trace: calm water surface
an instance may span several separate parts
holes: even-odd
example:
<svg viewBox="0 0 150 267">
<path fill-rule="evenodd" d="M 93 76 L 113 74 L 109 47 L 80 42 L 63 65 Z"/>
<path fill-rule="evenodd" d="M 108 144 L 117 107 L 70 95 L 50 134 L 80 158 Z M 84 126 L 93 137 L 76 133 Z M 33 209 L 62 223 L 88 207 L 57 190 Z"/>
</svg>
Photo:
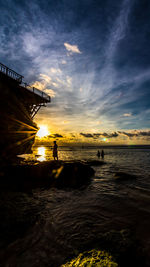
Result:
<svg viewBox="0 0 150 267">
<path fill-rule="evenodd" d="M 141 241 L 147 252 L 150 248 L 150 236 L 149 232 L 150 216 L 150 149 L 119 148 L 113 149 L 106 148 L 105 151 L 105 164 L 99 167 L 93 167 L 96 171 L 91 183 L 86 189 L 82 190 L 66 191 L 54 189 L 46 190 L 36 190 L 33 192 L 34 200 L 41 204 L 41 209 L 39 206 L 39 217 L 36 224 L 27 234 L 23 240 L 19 240 L 11 247 L 12 255 L 19 255 L 17 262 L 18 266 L 59 266 L 69 256 L 77 252 L 89 243 L 96 241 L 100 234 L 108 231 L 124 229 L 130 227 L 134 227 L 137 236 Z M 76 148 L 59 148 L 59 160 L 96 160 L 97 148 L 86 148 L 82 149 Z M 50 147 L 38 146 L 33 147 L 33 154 L 24 156 L 26 161 L 37 159 L 40 161 L 52 159 L 52 151 Z M 116 181 L 114 175 L 116 171 L 137 175 L 137 179 L 130 179 L 126 181 Z"/>
</svg>

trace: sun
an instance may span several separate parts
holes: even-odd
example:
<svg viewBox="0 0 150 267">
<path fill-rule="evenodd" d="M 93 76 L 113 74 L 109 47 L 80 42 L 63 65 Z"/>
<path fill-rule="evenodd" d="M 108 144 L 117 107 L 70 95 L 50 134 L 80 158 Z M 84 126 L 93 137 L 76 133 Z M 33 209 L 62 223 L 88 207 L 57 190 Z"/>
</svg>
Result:
<svg viewBox="0 0 150 267">
<path fill-rule="evenodd" d="M 41 138 L 46 136 L 50 134 L 50 133 L 47 126 L 46 125 L 43 125 L 39 126 L 39 129 L 36 135 Z"/>
</svg>

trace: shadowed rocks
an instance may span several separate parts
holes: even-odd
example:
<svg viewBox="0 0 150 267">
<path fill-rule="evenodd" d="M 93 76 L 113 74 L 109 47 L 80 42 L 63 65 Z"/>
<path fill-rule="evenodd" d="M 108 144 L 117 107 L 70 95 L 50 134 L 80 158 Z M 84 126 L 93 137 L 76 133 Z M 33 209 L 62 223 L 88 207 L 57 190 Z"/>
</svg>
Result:
<svg viewBox="0 0 150 267">
<path fill-rule="evenodd" d="M 130 266 L 128 267 L 135 266 L 140 267 L 145 266 L 144 256 L 142 248 L 139 242 L 136 238 L 134 233 L 127 229 L 119 231 L 111 230 L 110 232 L 102 233 L 91 242 L 86 244 L 86 240 L 84 247 L 80 248 L 80 254 L 79 254 L 71 260 L 66 262 L 62 267 L 81 266 L 110 266 L 115 267 L 119 266 L 123 267 Z"/>
<path fill-rule="evenodd" d="M 64 267 L 81 266 L 85 267 L 88 266 L 100 266 L 107 267 L 109 266 L 114 267 L 118 267 L 118 265 L 115 261 L 114 263 L 112 256 L 110 256 L 107 252 L 93 249 L 93 250 L 82 253 L 80 253 L 77 257 L 63 265 L 60 267 Z"/>
<path fill-rule="evenodd" d="M 43 188 L 57 187 L 58 188 L 79 188 L 86 185 L 90 183 L 91 178 L 94 174 L 94 170 L 86 164 L 79 162 L 72 162 L 54 161 L 49 162 L 35 162 L 30 165 L 29 164 L 19 165 L 11 165 L 4 168 L 0 171 L 0 179 L 1 187 L 3 190 L 8 188 L 12 190 L 19 191 L 25 191 L 31 190 L 38 187 Z"/>
</svg>

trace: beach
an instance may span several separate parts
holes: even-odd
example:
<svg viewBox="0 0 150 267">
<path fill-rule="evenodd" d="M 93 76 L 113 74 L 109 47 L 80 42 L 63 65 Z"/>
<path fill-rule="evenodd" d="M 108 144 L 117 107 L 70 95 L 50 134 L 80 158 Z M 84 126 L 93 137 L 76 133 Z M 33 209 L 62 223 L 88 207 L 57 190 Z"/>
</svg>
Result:
<svg viewBox="0 0 150 267">
<path fill-rule="evenodd" d="M 133 262 L 138 266 L 149 266 L 150 262 L 149 252 L 150 248 L 150 236 L 149 232 L 150 214 L 149 208 L 150 200 L 149 194 L 150 188 L 149 164 L 150 148 L 141 147 L 135 148 L 131 147 L 121 148 L 104 148 L 105 156 L 102 164 L 96 164 L 97 161 L 101 161 L 96 156 L 98 148 L 72 148 L 59 148 L 58 154 L 60 160 L 64 159 L 65 164 L 78 161 L 82 164 L 88 164 L 95 172 L 91 177 L 89 182 L 86 186 L 77 188 L 60 188 L 50 186 L 46 188 L 42 186 L 36 187 L 31 190 L 8 190 L 1 192 L 0 208 L 1 218 L 1 233 L 0 258 L 3 266 L 60 266 L 77 256 L 82 252 L 97 249 L 107 251 L 113 256 L 120 266 L 133 266 Z M 52 153 L 51 148 L 42 146 L 34 147 L 32 154 L 20 157 L 21 163 L 30 165 L 41 164 L 46 161 L 52 162 Z"/>
</svg>

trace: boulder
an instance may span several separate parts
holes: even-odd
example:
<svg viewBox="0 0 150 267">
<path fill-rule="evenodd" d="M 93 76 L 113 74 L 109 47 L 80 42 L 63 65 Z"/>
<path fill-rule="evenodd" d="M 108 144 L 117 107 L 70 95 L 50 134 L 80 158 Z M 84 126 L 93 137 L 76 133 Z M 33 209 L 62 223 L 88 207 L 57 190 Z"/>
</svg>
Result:
<svg viewBox="0 0 150 267">
<path fill-rule="evenodd" d="M 69 262 L 68 262 L 65 264 L 61 265 L 61 267 L 66 267 L 81 266 L 85 267 L 88 266 L 90 267 L 95 266 L 99 267 L 97 266 L 109 267 L 107 266 L 114 267 L 118 267 L 118 265 L 113 259 L 111 255 L 104 251 L 97 250 L 93 249 L 94 250 L 84 252 L 79 254 L 78 256 Z"/>
<path fill-rule="evenodd" d="M 17 165 L 11 165 L 0 171 L 0 181 L 1 187 L 4 191 L 5 188 L 8 189 L 20 191 L 32 190 L 32 189 L 40 187 L 45 188 L 55 187 L 60 188 L 79 188 L 83 186 L 88 184 L 91 180 L 92 175 L 94 175 L 94 171 L 89 165 L 79 162 L 74 162 L 52 161 L 48 161 L 46 162 L 35 162 L 31 164 Z"/>
<path fill-rule="evenodd" d="M 91 180 L 92 175 L 94 175 L 94 170 L 89 166 L 80 162 L 73 162 L 71 163 L 65 163 L 60 165 L 60 167 L 53 170 L 50 176 L 51 178 L 51 184 L 52 186 L 56 186 L 58 188 L 78 188 L 88 184 Z"/>
</svg>

